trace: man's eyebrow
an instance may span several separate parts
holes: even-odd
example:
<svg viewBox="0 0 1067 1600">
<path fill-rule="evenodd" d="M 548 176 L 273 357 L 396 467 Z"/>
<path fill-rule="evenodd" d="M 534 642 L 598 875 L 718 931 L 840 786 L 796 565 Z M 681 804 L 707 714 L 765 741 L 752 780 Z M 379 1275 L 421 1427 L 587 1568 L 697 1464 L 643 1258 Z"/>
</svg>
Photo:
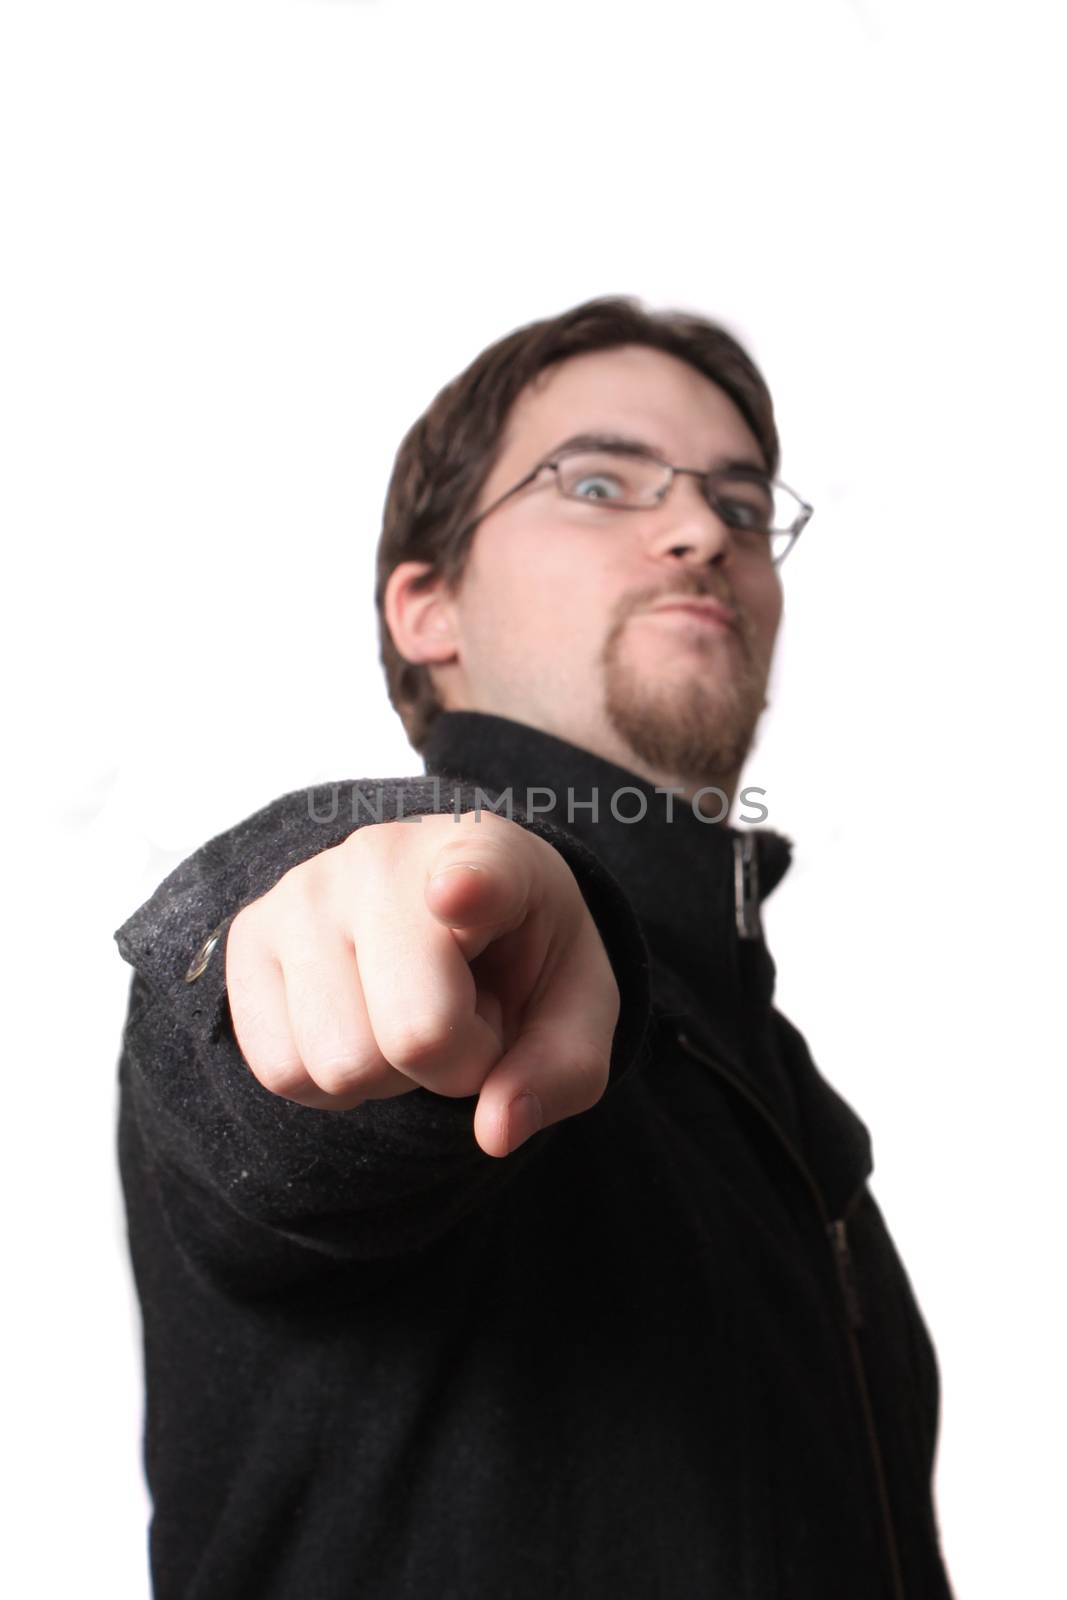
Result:
<svg viewBox="0 0 1067 1600">
<path fill-rule="evenodd" d="M 574 435 L 557 445 L 546 459 L 551 459 L 565 451 L 576 450 L 611 450 L 630 455 L 667 462 L 668 456 L 660 448 L 638 437 L 614 432 L 588 432 Z M 746 458 L 718 457 L 706 470 L 738 470 L 756 473 L 765 478 L 769 476 L 764 463 Z"/>
<path fill-rule="evenodd" d="M 552 455 L 572 450 L 593 450 L 606 449 L 648 458 L 664 459 L 659 449 L 646 441 L 633 436 L 610 432 L 588 432 L 573 435 L 554 448 Z"/>
</svg>

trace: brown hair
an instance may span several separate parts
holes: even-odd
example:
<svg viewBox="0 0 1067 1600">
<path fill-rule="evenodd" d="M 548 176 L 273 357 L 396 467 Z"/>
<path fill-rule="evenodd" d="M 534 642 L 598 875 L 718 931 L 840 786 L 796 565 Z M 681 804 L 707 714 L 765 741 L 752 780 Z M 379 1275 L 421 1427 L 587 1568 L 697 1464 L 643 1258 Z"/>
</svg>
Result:
<svg viewBox="0 0 1067 1600">
<path fill-rule="evenodd" d="M 573 356 L 630 344 L 646 345 L 682 359 L 707 376 L 732 399 L 753 431 L 772 477 L 779 468 L 779 444 L 770 391 L 753 361 L 734 337 L 721 326 L 696 315 L 672 310 L 651 313 L 632 297 L 602 297 L 515 330 L 483 351 L 463 372 L 443 388 L 406 435 L 398 451 L 386 498 L 377 553 L 375 602 L 378 614 L 380 653 L 390 698 L 415 749 L 420 752 L 431 723 L 442 709 L 426 664 L 406 662 L 394 643 L 384 614 L 384 594 L 391 573 L 404 560 L 429 562 L 432 569 L 415 584 L 421 587 L 440 575 L 453 590 L 459 583 L 474 532 L 467 527 L 476 513 L 478 498 L 496 459 L 510 410 L 522 391 L 544 368 Z"/>
</svg>

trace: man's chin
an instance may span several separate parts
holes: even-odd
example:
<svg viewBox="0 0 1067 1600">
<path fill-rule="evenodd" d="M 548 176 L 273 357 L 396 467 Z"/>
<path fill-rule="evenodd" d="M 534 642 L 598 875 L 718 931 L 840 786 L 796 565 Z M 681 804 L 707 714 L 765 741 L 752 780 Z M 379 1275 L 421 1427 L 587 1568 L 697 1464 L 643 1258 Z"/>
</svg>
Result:
<svg viewBox="0 0 1067 1600">
<path fill-rule="evenodd" d="M 611 725 L 645 768 L 686 783 L 715 783 L 737 775 L 753 740 L 765 703 L 766 673 L 758 671 L 747 638 L 733 629 L 671 627 L 652 623 L 620 627 L 607 642 L 602 660 L 605 710 Z"/>
<path fill-rule="evenodd" d="M 702 702 L 681 707 L 660 700 L 609 700 L 606 713 L 617 734 L 648 769 L 685 781 L 716 782 L 740 769 L 754 734 L 755 720 L 732 704 Z"/>
</svg>

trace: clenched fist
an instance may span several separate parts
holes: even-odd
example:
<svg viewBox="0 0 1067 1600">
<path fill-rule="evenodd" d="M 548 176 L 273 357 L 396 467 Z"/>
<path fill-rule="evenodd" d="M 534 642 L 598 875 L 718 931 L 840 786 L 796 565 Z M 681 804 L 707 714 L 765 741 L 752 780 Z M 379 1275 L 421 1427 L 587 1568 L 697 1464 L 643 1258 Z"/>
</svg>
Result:
<svg viewBox="0 0 1067 1600">
<path fill-rule="evenodd" d="M 273 889 L 234 917 L 227 940 L 226 978 L 235 1036 L 252 1073 L 267 1090 L 310 1107 L 343 1110 L 422 1087 L 447 1097 L 479 1096 L 473 1124 L 476 1141 L 489 1156 L 505 1156 L 538 1128 L 591 1108 L 605 1090 L 621 998 L 606 951 L 571 870 L 552 845 L 513 822 L 486 811 L 367 825 L 286 874 Z"/>
</svg>

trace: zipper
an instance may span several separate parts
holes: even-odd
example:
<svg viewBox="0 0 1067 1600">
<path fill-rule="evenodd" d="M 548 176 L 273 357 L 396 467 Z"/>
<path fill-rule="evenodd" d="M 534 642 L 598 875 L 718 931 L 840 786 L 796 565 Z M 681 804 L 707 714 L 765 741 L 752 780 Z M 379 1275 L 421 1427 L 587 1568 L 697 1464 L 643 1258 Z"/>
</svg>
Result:
<svg viewBox="0 0 1067 1600">
<path fill-rule="evenodd" d="M 687 1053 L 710 1068 L 752 1107 L 774 1134 L 809 1190 L 832 1251 L 845 1312 L 845 1330 L 858 1390 L 861 1411 L 868 1440 L 887 1549 L 894 1600 L 906 1600 L 896 1537 L 889 1500 L 884 1467 L 862 1356 L 855 1333 L 864 1323 L 847 1231 L 847 1219 L 864 1192 L 865 1183 L 850 1197 L 840 1218 L 831 1219 L 820 1188 L 799 1151 L 756 1094 L 729 1070 L 694 1044 L 682 1029 L 675 1033 L 678 1042 Z"/>
<path fill-rule="evenodd" d="M 843 1217 L 829 1223 L 828 1231 L 833 1247 L 850 1326 L 855 1329 L 864 1327 L 864 1319 L 856 1285 L 851 1252 L 848 1242 L 846 1221 Z"/>
<path fill-rule="evenodd" d="M 738 938 L 744 940 L 759 940 L 762 936 L 760 913 L 759 863 L 755 837 L 751 832 L 733 840 L 735 908 L 735 925 Z"/>
</svg>

